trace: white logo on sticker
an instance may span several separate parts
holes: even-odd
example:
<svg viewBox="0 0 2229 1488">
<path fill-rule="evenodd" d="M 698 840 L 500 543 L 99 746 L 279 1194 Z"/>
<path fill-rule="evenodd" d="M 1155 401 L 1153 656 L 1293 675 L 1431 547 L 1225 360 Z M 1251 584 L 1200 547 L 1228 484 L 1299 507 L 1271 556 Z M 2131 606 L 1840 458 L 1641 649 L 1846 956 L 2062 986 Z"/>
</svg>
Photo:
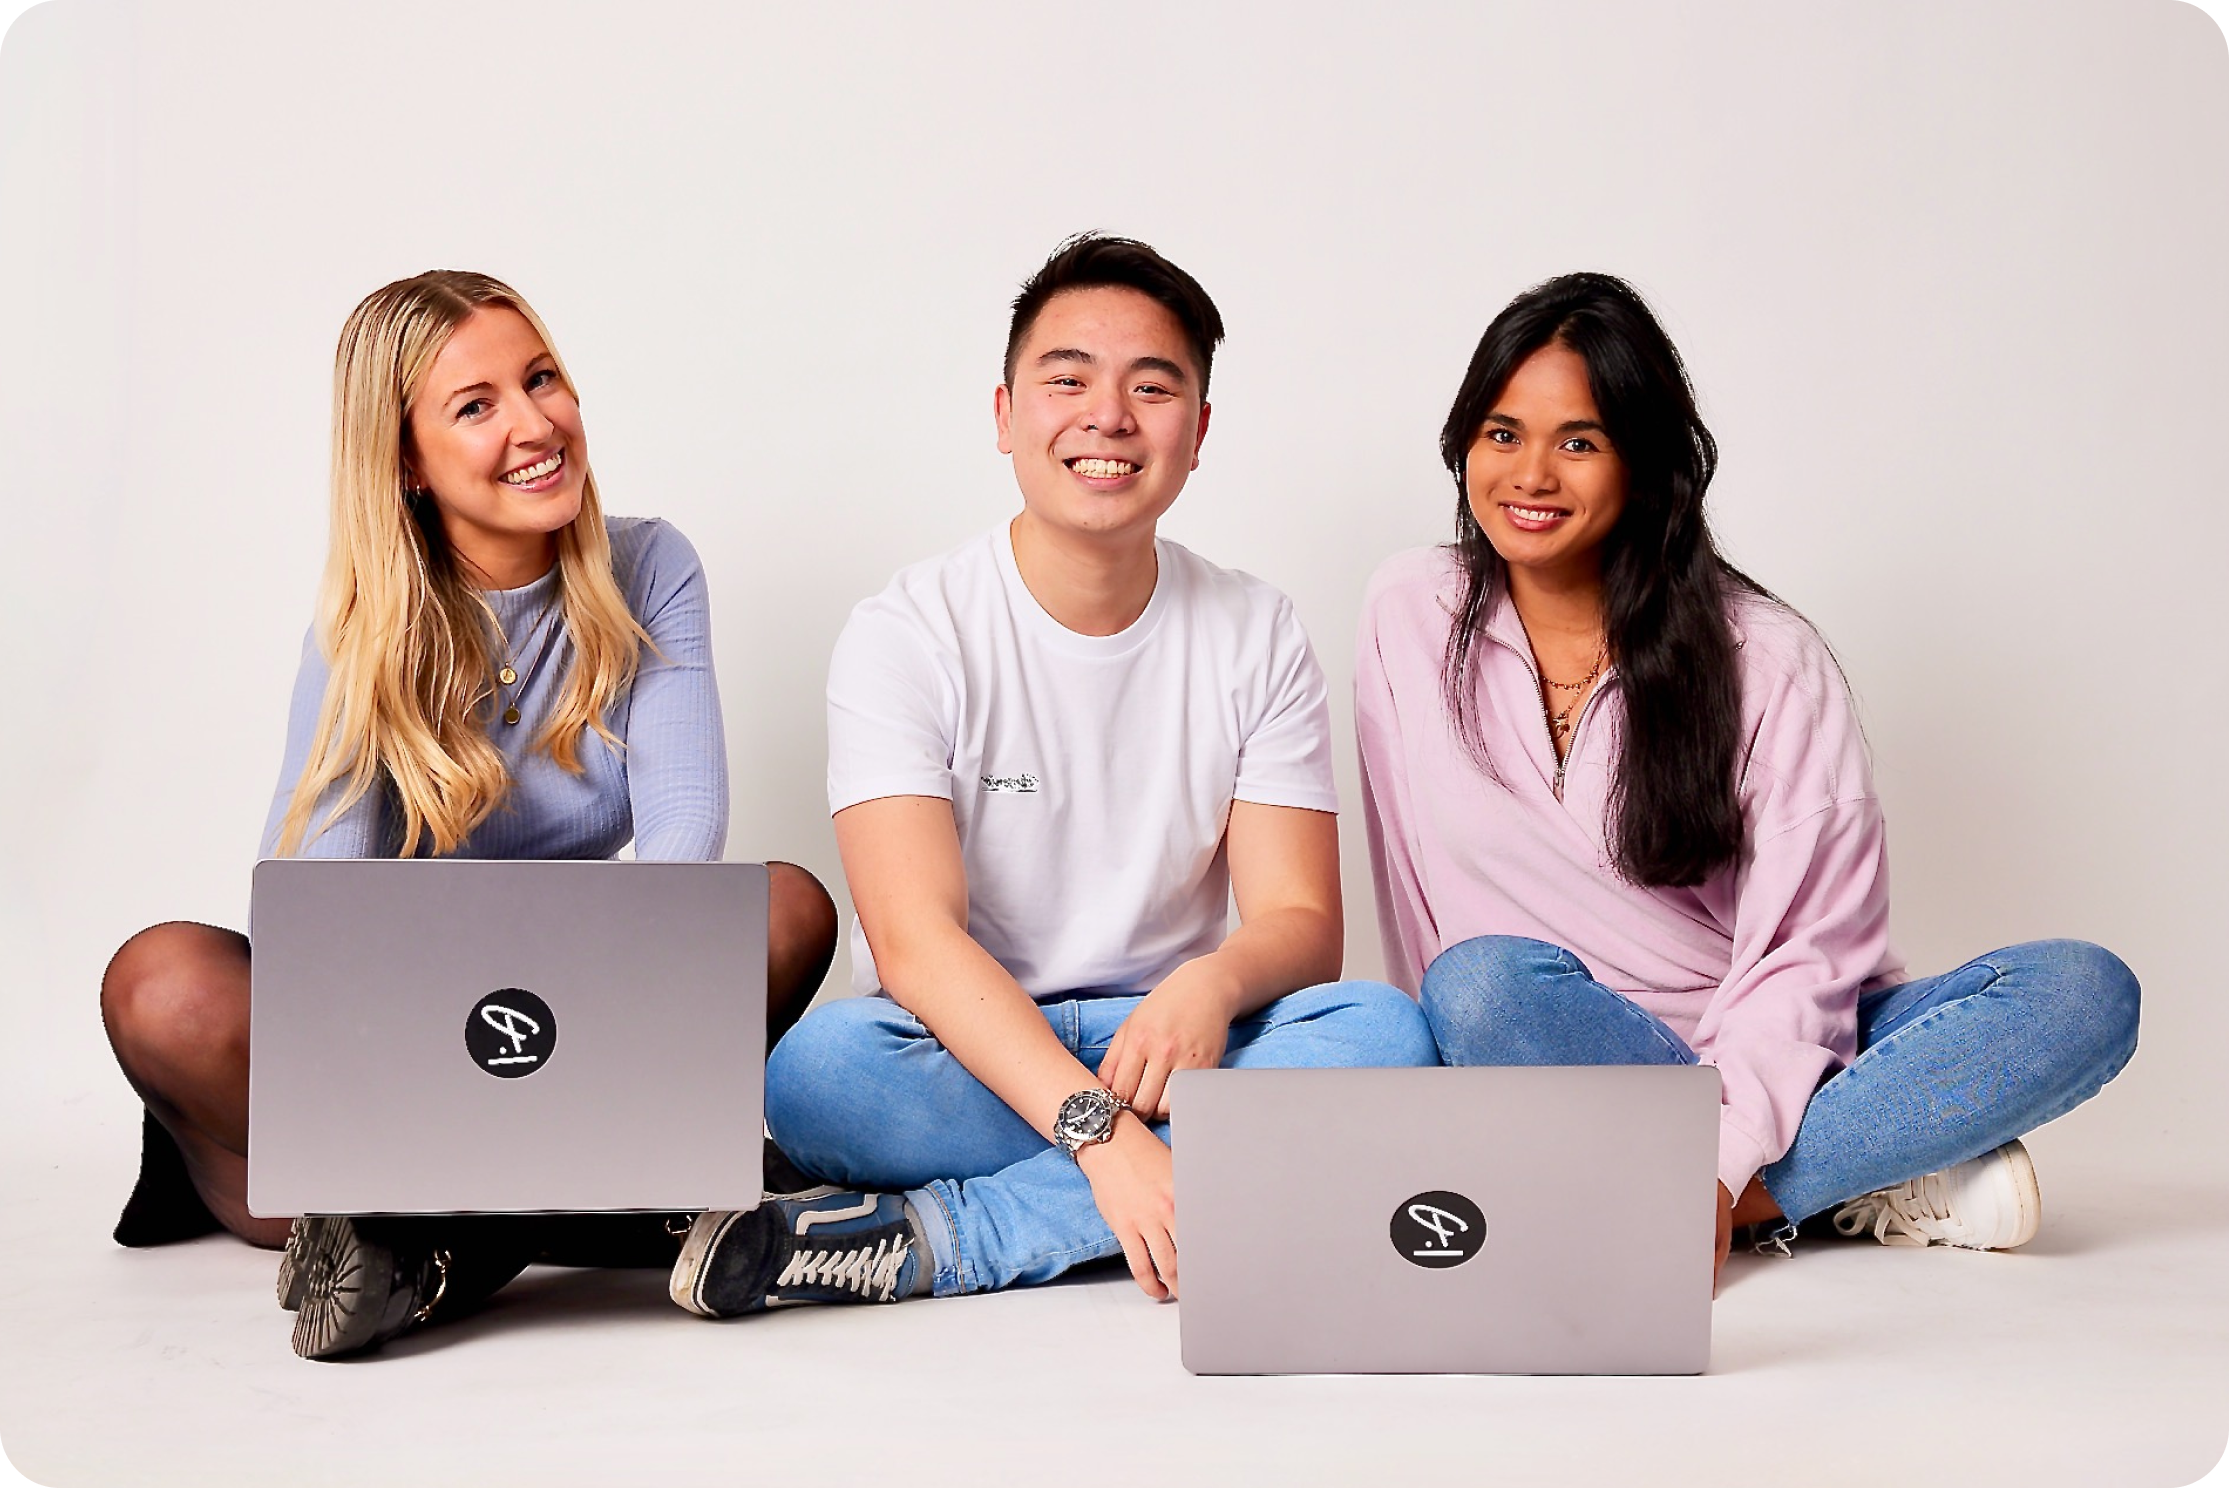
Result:
<svg viewBox="0 0 2229 1488">
<path fill-rule="evenodd" d="M 540 1055 L 524 1053 L 526 1037 L 541 1033 L 541 1024 L 524 1012 L 497 1004 L 483 1006 L 480 1015 L 483 1021 L 512 1043 L 511 1056 L 490 1058 L 484 1062 L 492 1066 L 538 1062 Z"/>
<path fill-rule="evenodd" d="M 1407 1208 L 1408 1216 L 1419 1225 L 1431 1231 L 1436 1238 L 1437 1247 L 1414 1250 L 1412 1254 L 1420 1256 L 1449 1256 L 1466 1254 L 1451 1245 L 1452 1236 L 1469 1230 L 1470 1224 L 1458 1215 L 1439 1207 L 1422 1203 L 1412 1203 Z"/>
</svg>

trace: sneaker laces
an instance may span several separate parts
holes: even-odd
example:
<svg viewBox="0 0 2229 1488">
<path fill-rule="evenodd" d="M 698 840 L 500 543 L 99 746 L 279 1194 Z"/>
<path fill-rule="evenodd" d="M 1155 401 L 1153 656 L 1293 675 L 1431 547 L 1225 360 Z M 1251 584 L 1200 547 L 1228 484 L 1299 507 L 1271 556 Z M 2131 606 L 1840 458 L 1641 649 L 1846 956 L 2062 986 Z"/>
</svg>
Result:
<svg viewBox="0 0 2229 1488">
<path fill-rule="evenodd" d="M 773 1284 L 778 1289 L 798 1286 L 848 1290 L 869 1301 L 894 1301 L 900 1270 L 912 1250 L 910 1237 L 894 1238 L 885 1234 L 871 1247 L 862 1245 L 847 1249 L 803 1247 L 794 1252 Z"/>
<path fill-rule="evenodd" d="M 1762 1234 L 1754 1234 L 1750 1248 L 1754 1254 L 1785 1259 L 1794 1258 L 1789 1242 L 1797 1237 L 1798 1229 L 1794 1223 L 1782 1219 L 1779 1223 L 1768 1228 L 1760 1227 Z"/>
<path fill-rule="evenodd" d="M 1839 1233 L 1850 1238 L 1870 1230 L 1874 1238 L 1887 1245 L 1925 1246 L 1944 1232 L 1945 1222 L 1953 1218 L 1949 1186 L 1943 1173 L 1930 1173 L 1857 1197 L 1838 1209 L 1831 1220 Z"/>
</svg>

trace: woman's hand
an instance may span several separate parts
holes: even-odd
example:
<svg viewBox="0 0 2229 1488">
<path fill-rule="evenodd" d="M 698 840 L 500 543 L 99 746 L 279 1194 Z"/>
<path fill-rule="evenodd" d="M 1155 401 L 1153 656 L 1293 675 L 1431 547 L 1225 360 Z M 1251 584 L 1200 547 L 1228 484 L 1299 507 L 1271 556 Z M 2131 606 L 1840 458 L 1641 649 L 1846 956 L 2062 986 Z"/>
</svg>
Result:
<svg viewBox="0 0 2229 1488">
<path fill-rule="evenodd" d="M 1168 1116 L 1166 1084 L 1176 1070 L 1218 1067 L 1226 1047 L 1235 999 L 1243 992 L 1220 975 L 1208 957 L 1182 964 L 1140 1002 L 1115 1033 L 1099 1066 L 1100 1083 L 1148 1120 L 1163 1120 Z"/>
<path fill-rule="evenodd" d="M 1132 1113 L 1119 1113 L 1110 1139 L 1078 1149 L 1075 1160 L 1091 1184 L 1095 1204 L 1120 1243 L 1135 1281 L 1148 1296 L 1158 1301 L 1176 1297 L 1178 1281 L 1172 1159 L 1168 1147 Z"/>
</svg>

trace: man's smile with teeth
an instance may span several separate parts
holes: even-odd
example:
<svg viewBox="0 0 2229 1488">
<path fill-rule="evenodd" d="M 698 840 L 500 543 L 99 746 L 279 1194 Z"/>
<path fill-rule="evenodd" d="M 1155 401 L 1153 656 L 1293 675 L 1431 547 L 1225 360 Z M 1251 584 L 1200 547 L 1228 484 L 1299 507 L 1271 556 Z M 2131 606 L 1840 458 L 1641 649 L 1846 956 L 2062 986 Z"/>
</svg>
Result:
<svg viewBox="0 0 2229 1488">
<path fill-rule="evenodd" d="M 1090 478 L 1115 478 L 1135 474 L 1142 467 L 1129 461 L 1091 457 L 1079 457 L 1069 462 L 1070 468 L 1078 474 Z"/>
<path fill-rule="evenodd" d="M 501 479 L 513 484 L 528 484 L 552 474 L 563 465 L 564 455 L 562 449 L 535 464 L 506 473 Z"/>
</svg>

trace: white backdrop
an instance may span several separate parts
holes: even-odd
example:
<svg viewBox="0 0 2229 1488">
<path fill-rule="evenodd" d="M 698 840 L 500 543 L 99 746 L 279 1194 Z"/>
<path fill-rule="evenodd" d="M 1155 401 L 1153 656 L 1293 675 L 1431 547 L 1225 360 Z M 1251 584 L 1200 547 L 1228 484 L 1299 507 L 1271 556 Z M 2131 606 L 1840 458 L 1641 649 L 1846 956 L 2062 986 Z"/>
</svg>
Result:
<svg viewBox="0 0 2229 1488">
<path fill-rule="evenodd" d="M 76 0 L 25 15 L 0 59 L 0 460 L 4 460 L 5 1021 L 0 1086 L 22 1134 L 64 1109 L 128 1132 L 133 1107 L 102 1043 L 93 997 L 104 958 L 132 930 L 174 916 L 238 925 L 322 551 L 329 356 L 345 311 L 378 283 L 434 265 L 485 269 L 517 284 L 549 320 L 575 373 L 610 509 L 672 518 L 709 564 L 735 790 L 731 857 L 792 857 L 843 891 L 821 797 L 823 663 L 847 609 L 892 572 L 1000 520 L 1017 502 L 989 420 L 1008 298 L 1057 239 L 1088 226 L 1145 237 L 1201 277 L 1229 320 L 1205 459 L 1165 530 L 1292 593 L 1332 678 L 1342 758 L 1350 973 L 1379 965 L 1345 704 L 1359 591 L 1383 555 L 1448 535 L 1452 496 L 1432 441 L 1477 334 L 1514 291 L 1558 270 L 1601 267 L 1636 281 L 1682 346 L 1726 455 L 1713 506 L 1729 552 L 1832 637 L 1860 695 L 1891 823 L 1897 936 L 1920 971 L 2030 936 L 2081 935 L 2119 949 L 2145 983 L 2143 1049 L 2122 1082 L 2065 1124 L 2066 1138 L 2223 1168 L 2217 1048 L 2229 1034 L 2214 944 L 2223 897 L 2224 584 L 2229 105 L 2223 36 L 2199 11 L 2164 0 L 2125 3 L 1572 5 L 831 7 L 550 3 L 139 6 Z"/>
</svg>

